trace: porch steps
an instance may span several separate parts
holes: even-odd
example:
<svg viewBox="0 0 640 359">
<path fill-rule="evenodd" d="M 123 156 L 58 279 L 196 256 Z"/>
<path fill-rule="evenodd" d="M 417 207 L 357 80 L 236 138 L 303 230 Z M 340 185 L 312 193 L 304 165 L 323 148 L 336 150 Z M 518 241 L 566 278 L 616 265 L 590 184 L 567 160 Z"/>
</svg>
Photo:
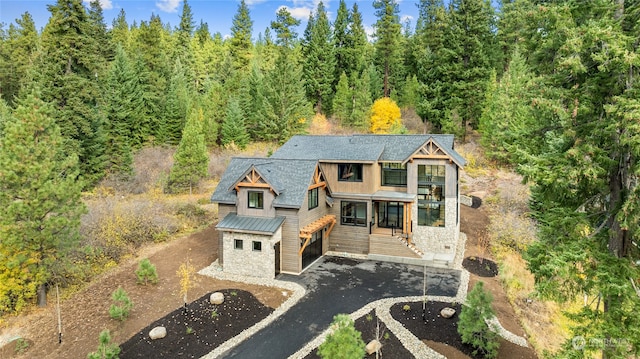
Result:
<svg viewBox="0 0 640 359">
<path fill-rule="evenodd" d="M 424 254 L 414 246 L 398 236 L 385 236 L 372 234 L 369 238 L 369 254 L 380 255 L 414 258 L 421 258 Z"/>
</svg>

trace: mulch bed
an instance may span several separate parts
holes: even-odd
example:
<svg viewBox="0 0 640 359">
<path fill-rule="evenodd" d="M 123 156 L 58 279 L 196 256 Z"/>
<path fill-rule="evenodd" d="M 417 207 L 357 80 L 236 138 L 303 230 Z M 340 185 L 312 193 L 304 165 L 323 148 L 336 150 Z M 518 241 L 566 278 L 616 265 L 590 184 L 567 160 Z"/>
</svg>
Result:
<svg viewBox="0 0 640 359">
<path fill-rule="evenodd" d="M 425 320 L 423 320 L 422 311 L 422 302 L 411 302 L 397 303 L 391 307 L 390 312 L 393 318 L 399 322 L 408 330 L 421 340 L 428 340 L 445 344 L 456 349 L 467 357 L 476 358 L 482 358 L 482 355 L 474 356 L 473 354 L 474 348 L 470 345 L 462 343 L 461 338 L 457 331 L 457 326 L 461 305 L 452 303 L 430 301 L 426 303 L 425 316 Z M 537 358 L 534 351 L 530 348 L 524 348 L 500 338 L 500 346 L 498 355 L 498 359 L 505 358 L 512 359 L 516 358 L 523 359 L 533 359 Z M 440 316 L 440 311 L 446 307 L 451 307 L 457 311 L 452 318 L 447 319 Z M 442 352 L 445 355 L 451 355 L 450 358 L 457 358 L 461 357 Z M 405 304 L 409 306 L 409 310 L 404 309 Z"/>
<path fill-rule="evenodd" d="M 497 264 L 493 261 L 485 258 L 477 257 L 467 257 L 463 259 L 462 266 L 471 273 L 481 277 L 494 277 L 498 275 L 498 268 Z"/>
<path fill-rule="evenodd" d="M 391 331 L 387 329 L 385 324 L 381 321 L 379 321 L 380 327 L 377 335 L 377 327 L 378 319 L 375 313 L 375 309 L 355 321 L 355 328 L 362 334 L 362 338 L 365 344 L 366 344 L 372 340 L 378 338 L 382 345 L 380 352 L 380 357 L 386 358 L 403 359 L 413 359 L 414 357 L 404 346 Z M 317 349 L 316 349 L 306 356 L 305 359 L 319 359 L 320 357 L 317 353 Z M 376 358 L 376 354 L 374 353 L 370 355 L 365 355 L 365 358 Z"/>
<path fill-rule="evenodd" d="M 217 305 L 210 304 L 208 294 L 188 304 L 186 310 L 182 307 L 162 318 L 152 323 L 137 334 L 121 345 L 121 350 L 120 359 L 135 358 L 173 358 L 177 357 L 192 358 L 198 358 L 208 353 L 226 341 L 268 316 L 274 310 L 260 303 L 250 292 L 241 290 L 227 289 L 221 291 L 224 295 L 225 299 L 224 303 Z M 165 326 L 168 335 L 164 338 L 152 341 L 148 335 L 149 331 L 158 326 Z"/>
</svg>

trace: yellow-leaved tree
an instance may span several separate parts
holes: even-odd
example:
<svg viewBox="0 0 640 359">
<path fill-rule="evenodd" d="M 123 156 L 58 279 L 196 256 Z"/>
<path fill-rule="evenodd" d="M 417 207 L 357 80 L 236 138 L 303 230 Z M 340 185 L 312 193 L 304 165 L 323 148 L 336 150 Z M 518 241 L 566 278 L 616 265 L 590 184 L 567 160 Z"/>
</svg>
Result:
<svg viewBox="0 0 640 359">
<path fill-rule="evenodd" d="M 370 131 L 375 134 L 380 134 L 397 133 L 401 132 L 402 127 L 401 118 L 401 112 L 399 107 L 393 100 L 387 97 L 383 97 L 374 102 L 371 108 Z"/>
</svg>

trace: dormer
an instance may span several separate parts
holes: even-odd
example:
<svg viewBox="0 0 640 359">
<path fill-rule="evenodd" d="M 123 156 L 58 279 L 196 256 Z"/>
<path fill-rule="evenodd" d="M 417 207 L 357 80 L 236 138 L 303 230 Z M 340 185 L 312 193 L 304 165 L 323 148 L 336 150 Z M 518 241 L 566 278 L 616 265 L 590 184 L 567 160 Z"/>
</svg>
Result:
<svg viewBox="0 0 640 359">
<path fill-rule="evenodd" d="M 275 217 L 275 208 L 272 206 L 276 196 L 280 194 L 280 190 L 270 183 L 255 165 L 251 165 L 235 182 L 230 190 L 234 189 L 237 196 L 236 200 L 237 214 L 241 216 L 250 216 L 271 217 Z"/>
</svg>

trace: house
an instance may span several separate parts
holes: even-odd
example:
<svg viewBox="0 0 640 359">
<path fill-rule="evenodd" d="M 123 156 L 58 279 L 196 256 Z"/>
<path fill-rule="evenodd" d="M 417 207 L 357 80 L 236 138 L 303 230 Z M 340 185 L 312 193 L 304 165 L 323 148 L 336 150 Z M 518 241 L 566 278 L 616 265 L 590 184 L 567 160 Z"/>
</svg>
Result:
<svg viewBox="0 0 640 359">
<path fill-rule="evenodd" d="M 460 227 L 459 190 L 458 178 L 465 161 L 454 149 L 454 135 L 428 135 L 417 135 L 294 136 L 268 158 L 233 157 L 210 200 L 218 204 L 219 260 L 226 272 L 259 277 L 272 278 L 279 273 L 298 274 L 317 259 L 326 254 L 367 256 L 372 259 L 409 263 L 450 265 L 455 256 Z"/>
</svg>

